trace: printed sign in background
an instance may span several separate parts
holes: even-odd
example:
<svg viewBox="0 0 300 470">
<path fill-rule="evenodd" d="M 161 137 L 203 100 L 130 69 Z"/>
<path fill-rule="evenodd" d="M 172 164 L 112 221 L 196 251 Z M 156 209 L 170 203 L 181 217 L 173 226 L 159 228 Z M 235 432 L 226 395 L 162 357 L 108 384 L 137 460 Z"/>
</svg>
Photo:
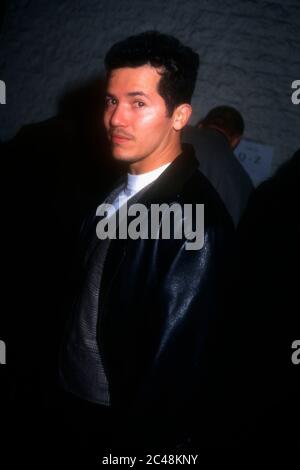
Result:
<svg viewBox="0 0 300 470">
<path fill-rule="evenodd" d="M 263 181 L 270 177 L 272 173 L 272 164 L 274 152 L 274 148 L 271 146 L 259 143 L 251 140 L 243 139 L 235 150 L 235 154 L 239 161 L 241 163 L 253 182 L 254 186 L 258 185 Z"/>
</svg>

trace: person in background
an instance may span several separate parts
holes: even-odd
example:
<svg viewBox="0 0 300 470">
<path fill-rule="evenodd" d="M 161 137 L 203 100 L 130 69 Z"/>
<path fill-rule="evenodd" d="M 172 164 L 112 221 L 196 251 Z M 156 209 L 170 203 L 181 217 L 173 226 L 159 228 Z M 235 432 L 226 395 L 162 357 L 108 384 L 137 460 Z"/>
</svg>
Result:
<svg viewBox="0 0 300 470">
<path fill-rule="evenodd" d="M 291 158 L 281 165 L 273 176 L 259 185 L 251 196 L 237 231 L 240 254 L 239 279 L 237 283 L 239 305 L 232 329 L 236 331 L 236 339 L 243 342 L 234 350 L 243 350 L 243 354 L 236 358 L 240 363 L 236 376 L 243 388 L 241 394 L 248 405 L 243 411 L 248 413 L 243 417 L 244 431 L 244 442 L 252 448 L 300 448 L 299 422 L 300 418 L 299 400 L 300 392 L 300 366 L 295 359 L 296 343 L 300 338 L 299 293 L 299 278 L 298 273 L 300 258 L 299 240 L 300 236 L 299 206 L 300 194 L 300 148 Z"/>
<path fill-rule="evenodd" d="M 183 130 L 182 139 L 183 142 L 191 143 L 194 147 L 199 164 L 200 169 L 209 180 L 221 197 L 236 227 L 239 221 L 248 201 L 249 197 L 253 190 L 253 185 L 250 178 L 242 166 L 237 159 L 233 152 L 239 143 L 244 131 L 244 121 L 242 116 L 235 108 L 227 106 L 221 106 L 211 109 L 208 114 L 198 122 L 196 126 L 188 126 Z"/>
</svg>

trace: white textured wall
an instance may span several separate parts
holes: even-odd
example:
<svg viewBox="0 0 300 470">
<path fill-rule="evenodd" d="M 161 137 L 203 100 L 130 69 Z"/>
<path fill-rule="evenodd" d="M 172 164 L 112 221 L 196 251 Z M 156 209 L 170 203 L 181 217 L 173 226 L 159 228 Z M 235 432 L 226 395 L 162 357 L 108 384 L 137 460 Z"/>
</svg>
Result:
<svg viewBox="0 0 300 470">
<path fill-rule="evenodd" d="M 149 29 L 158 29 L 175 35 L 198 51 L 202 61 L 194 101 L 194 115 L 198 118 L 214 106 L 221 104 L 235 105 L 243 113 L 246 123 L 246 137 L 275 146 L 274 168 L 300 147 L 300 107 L 291 103 L 291 82 L 300 78 L 300 2 L 296 0 L 275 1 L 177 0 L 31 0 L 11 0 L 2 25 L 0 51 L 0 79 L 5 81 L 7 89 L 6 105 L 0 105 L 0 139 L 5 140 L 13 136 L 22 125 L 43 120 L 56 114 L 57 99 L 72 84 L 89 79 L 101 71 L 104 54 L 111 44 L 127 35 Z"/>
</svg>

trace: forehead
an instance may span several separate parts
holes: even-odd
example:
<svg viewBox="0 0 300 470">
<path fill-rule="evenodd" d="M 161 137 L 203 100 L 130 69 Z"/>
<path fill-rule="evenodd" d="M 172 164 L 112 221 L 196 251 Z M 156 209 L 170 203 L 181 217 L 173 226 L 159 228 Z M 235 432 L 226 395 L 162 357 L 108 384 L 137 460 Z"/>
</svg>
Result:
<svg viewBox="0 0 300 470">
<path fill-rule="evenodd" d="M 144 65 L 139 67 L 126 67 L 112 70 L 108 76 L 107 85 L 107 92 L 114 94 L 124 94 L 137 91 L 142 91 L 147 94 L 157 94 L 157 86 L 161 76 L 158 72 L 158 70 L 150 65 Z"/>
</svg>

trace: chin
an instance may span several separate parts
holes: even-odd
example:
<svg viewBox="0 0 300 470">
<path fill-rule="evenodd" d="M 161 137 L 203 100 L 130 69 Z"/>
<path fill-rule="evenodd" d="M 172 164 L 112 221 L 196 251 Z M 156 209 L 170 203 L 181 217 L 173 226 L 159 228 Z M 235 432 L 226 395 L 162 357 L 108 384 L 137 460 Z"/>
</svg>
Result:
<svg viewBox="0 0 300 470">
<path fill-rule="evenodd" d="M 125 155 L 116 151 L 113 150 L 112 153 L 114 159 L 120 161 L 131 163 L 133 163 L 140 160 L 140 158 L 136 156 L 131 156 L 127 154 Z"/>
</svg>

